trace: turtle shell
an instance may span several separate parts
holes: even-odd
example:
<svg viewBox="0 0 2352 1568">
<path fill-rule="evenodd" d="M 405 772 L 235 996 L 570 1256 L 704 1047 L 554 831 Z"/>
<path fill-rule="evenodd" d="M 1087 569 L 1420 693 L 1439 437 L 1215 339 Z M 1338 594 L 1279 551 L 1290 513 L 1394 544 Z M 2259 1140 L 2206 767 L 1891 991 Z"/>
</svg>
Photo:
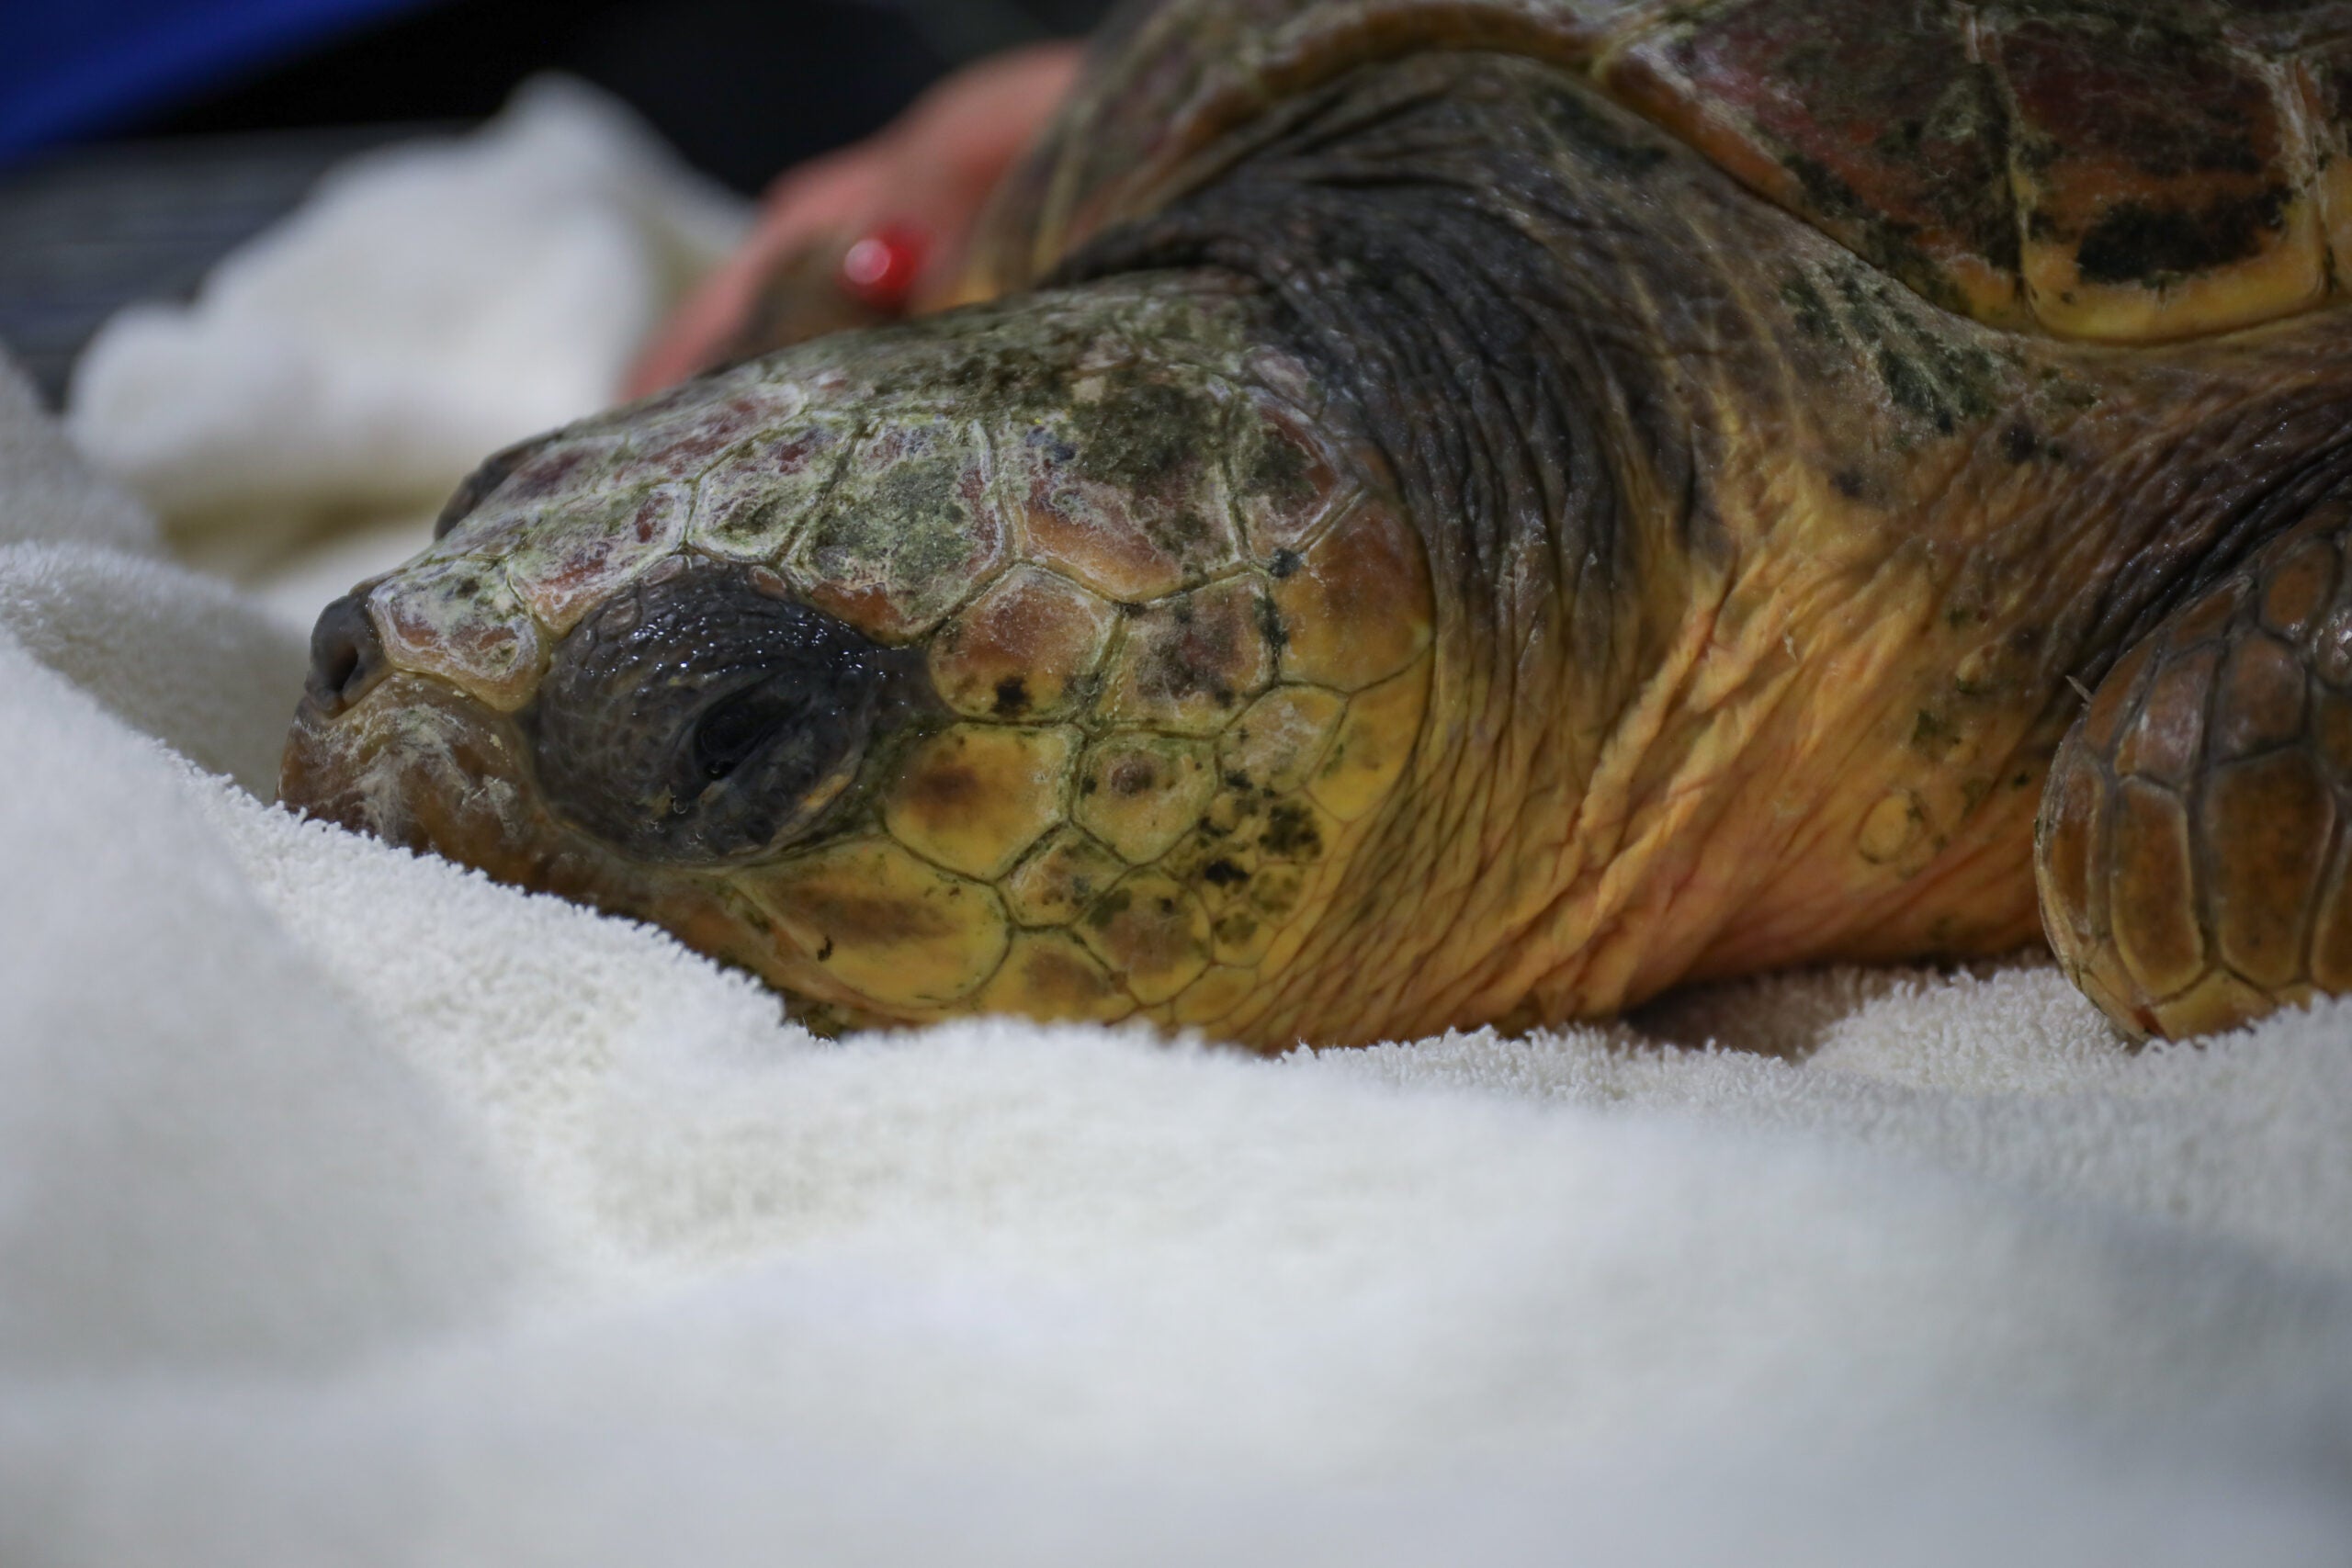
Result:
<svg viewBox="0 0 2352 1568">
<path fill-rule="evenodd" d="M 1164 0 L 1131 6 L 1098 37 L 1093 68 L 1048 141 L 1005 194 L 987 286 L 1030 283 L 1091 236 L 1211 180 L 1283 123 L 1282 104 L 1362 64 L 1431 50 L 1493 50 L 1552 60 L 1677 135 L 1731 175 L 1939 305 L 2008 329 L 2118 343 L 2174 340 L 2277 320 L 2325 303 L 2352 254 L 2352 0 L 2019 0 L 2010 5 L 1912 0 Z"/>
</svg>

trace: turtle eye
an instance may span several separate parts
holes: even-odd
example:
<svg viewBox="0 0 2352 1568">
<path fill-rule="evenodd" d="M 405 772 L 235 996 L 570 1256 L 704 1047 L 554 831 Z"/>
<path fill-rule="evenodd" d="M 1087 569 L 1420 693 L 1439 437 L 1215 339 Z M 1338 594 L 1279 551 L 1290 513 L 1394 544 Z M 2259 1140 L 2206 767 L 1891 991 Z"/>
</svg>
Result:
<svg viewBox="0 0 2352 1568">
<path fill-rule="evenodd" d="M 693 732 L 692 746 L 694 770 L 704 779 L 714 784 L 726 778 L 763 744 L 771 740 L 795 715 L 764 692 L 752 692 L 726 700 L 707 712 Z"/>
<path fill-rule="evenodd" d="M 550 803 L 567 818 L 632 855 L 670 862 L 723 861 L 755 854 L 806 832 L 852 780 L 865 757 L 895 655 L 822 612 L 763 592 L 733 568 L 698 566 L 625 590 L 578 626 L 556 649 L 531 718 L 537 770 Z"/>
<path fill-rule="evenodd" d="M 842 759 L 841 753 L 850 728 L 863 723 L 863 716 L 824 711 L 824 699 L 836 694 L 824 683 L 789 677 L 767 680 L 708 704 L 687 734 L 681 772 L 683 789 L 673 794 L 672 809 L 676 811 L 706 795 L 749 773 L 758 773 L 756 787 L 803 800 L 820 790 Z"/>
</svg>

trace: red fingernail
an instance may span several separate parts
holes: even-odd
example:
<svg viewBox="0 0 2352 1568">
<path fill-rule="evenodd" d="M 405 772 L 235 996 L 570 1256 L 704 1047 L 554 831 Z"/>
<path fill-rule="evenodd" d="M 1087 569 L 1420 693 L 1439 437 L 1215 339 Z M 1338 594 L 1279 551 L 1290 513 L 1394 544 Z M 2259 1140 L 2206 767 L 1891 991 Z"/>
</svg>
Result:
<svg viewBox="0 0 2352 1568">
<path fill-rule="evenodd" d="M 894 313 L 903 310 L 927 250 L 927 236 L 908 224 L 888 223 L 855 242 L 844 254 L 839 270 L 842 288 L 868 308 Z"/>
</svg>

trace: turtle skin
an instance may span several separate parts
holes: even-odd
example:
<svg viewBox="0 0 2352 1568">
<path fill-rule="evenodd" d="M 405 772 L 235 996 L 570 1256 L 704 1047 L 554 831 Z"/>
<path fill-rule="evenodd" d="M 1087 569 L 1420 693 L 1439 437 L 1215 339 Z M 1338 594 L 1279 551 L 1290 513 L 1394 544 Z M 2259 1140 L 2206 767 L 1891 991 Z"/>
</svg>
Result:
<svg viewBox="0 0 2352 1568">
<path fill-rule="evenodd" d="M 639 919 L 765 979 L 819 1029 L 921 1022 L 976 1011 L 1150 1022 L 1268 1049 L 1607 1015 L 1681 981 L 1801 963 L 2002 953 L 2040 937 L 2128 1034 L 2199 1034 L 2352 983 L 2352 575 L 2345 571 L 2352 321 L 2333 296 L 2347 200 L 2337 85 L 2352 6 L 1719 0 L 1715 3 L 1177 0 L 1114 15 L 1057 125 L 1000 195 L 952 310 L 800 343 L 499 454 L 452 501 L 435 546 L 322 616 L 281 791 L 299 808 Z"/>
</svg>

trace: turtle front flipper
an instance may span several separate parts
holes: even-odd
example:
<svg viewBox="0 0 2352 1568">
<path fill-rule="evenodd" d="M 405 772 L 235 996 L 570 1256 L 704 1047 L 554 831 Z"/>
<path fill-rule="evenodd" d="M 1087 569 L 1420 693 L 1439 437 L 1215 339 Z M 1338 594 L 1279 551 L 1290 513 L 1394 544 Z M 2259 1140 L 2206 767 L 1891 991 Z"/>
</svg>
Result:
<svg viewBox="0 0 2352 1568">
<path fill-rule="evenodd" d="M 2125 651 L 2061 747 L 2037 825 L 2037 863 L 2043 916 L 2051 942 L 2074 980 L 2127 1033 L 2177 1038 L 2222 1031 L 2319 995 L 2352 992 L 2352 581 L 2342 570 L 2352 511 L 2332 501 L 2267 545 Z"/>
</svg>

